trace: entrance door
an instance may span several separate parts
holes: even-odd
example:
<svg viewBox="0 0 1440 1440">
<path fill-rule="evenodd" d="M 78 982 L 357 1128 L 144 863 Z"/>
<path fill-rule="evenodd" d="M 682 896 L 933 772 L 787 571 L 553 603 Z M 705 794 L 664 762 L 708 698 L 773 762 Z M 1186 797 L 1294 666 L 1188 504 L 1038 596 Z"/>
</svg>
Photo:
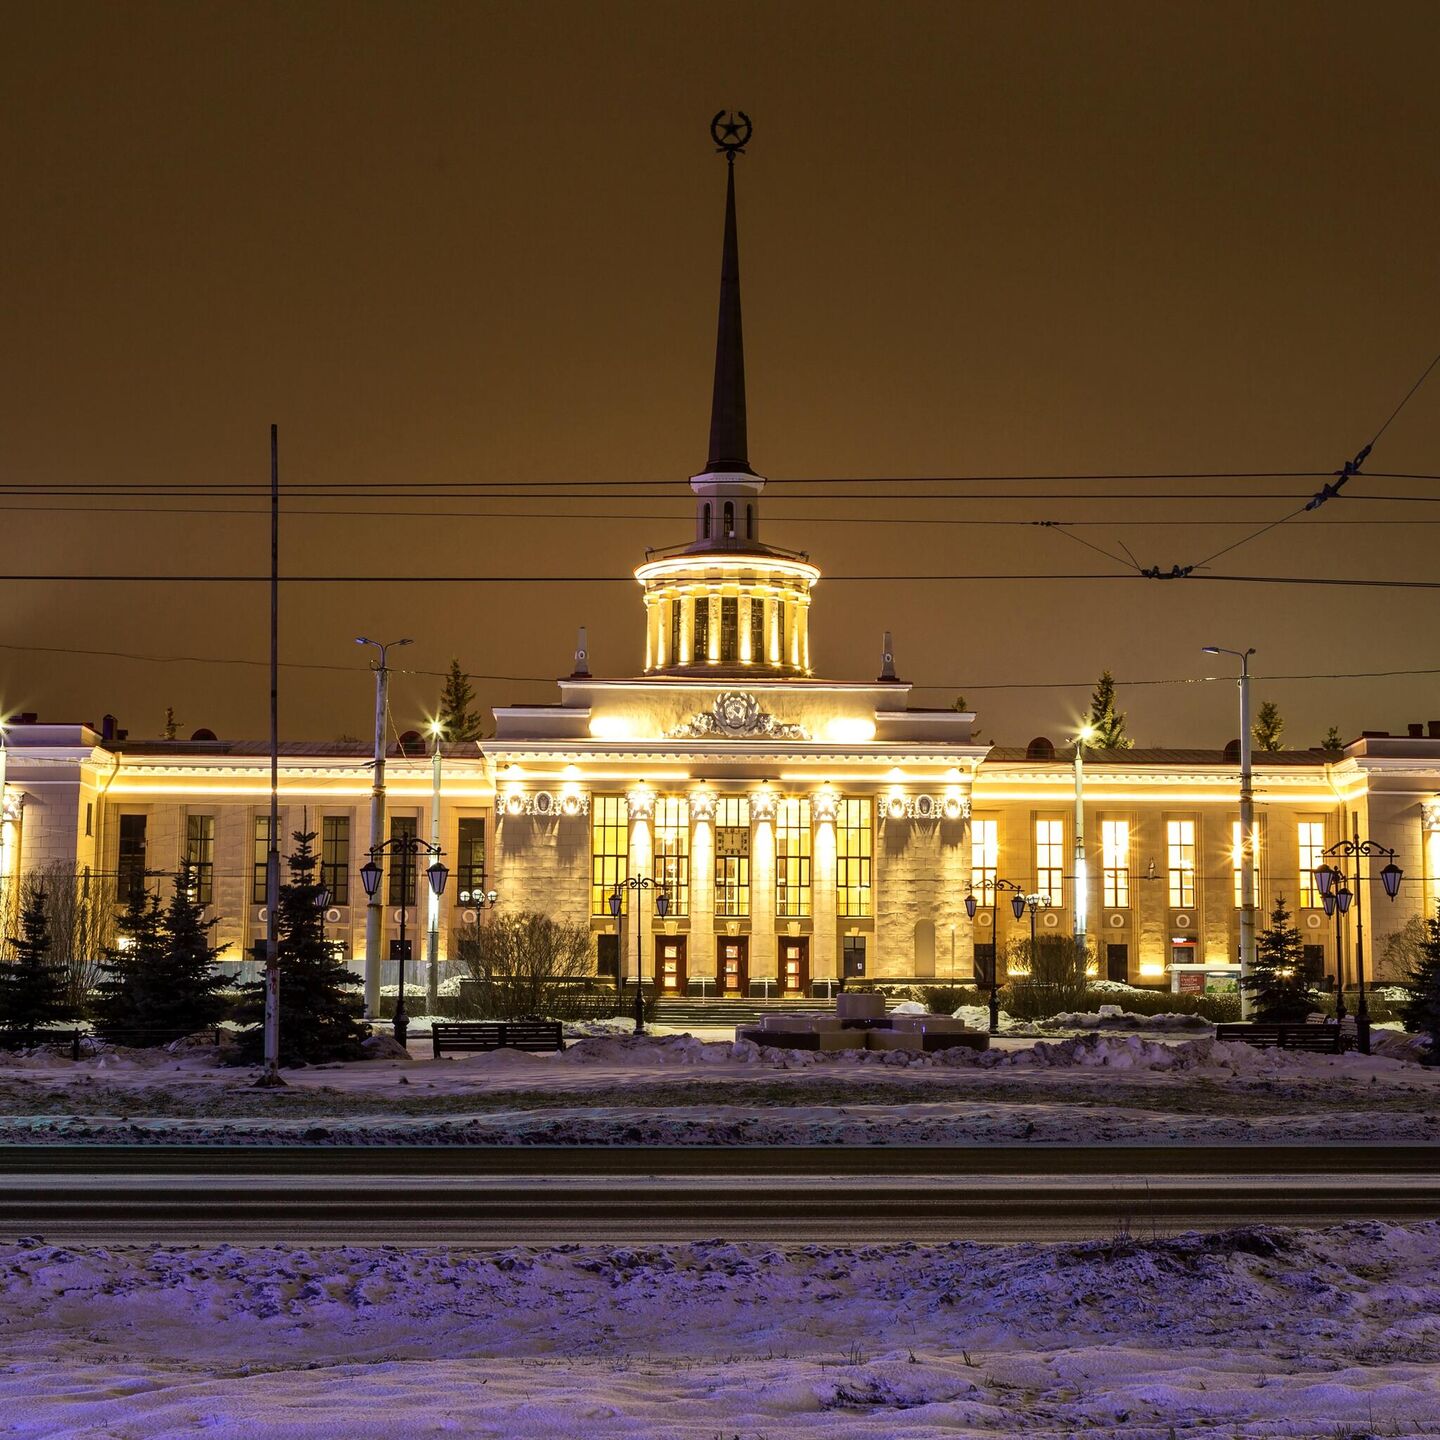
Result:
<svg viewBox="0 0 1440 1440">
<path fill-rule="evenodd" d="M 686 991 L 686 936 L 660 936 L 656 938 L 657 950 L 657 983 L 662 994 L 673 995 L 684 995 Z"/>
<path fill-rule="evenodd" d="M 718 982 L 721 995 L 745 996 L 748 986 L 748 937 L 720 937 L 720 958 Z"/>
<path fill-rule="evenodd" d="M 780 990 L 785 995 L 804 995 L 808 993 L 809 977 L 808 952 L 808 937 L 786 937 L 781 939 Z"/>
<path fill-rule="evenodd" d="M 1111 943 L 1106 945 L 1107 961 L 1107 979 L 1113 982 L 1128 983 L 1128 943 Z"/>
</svg>

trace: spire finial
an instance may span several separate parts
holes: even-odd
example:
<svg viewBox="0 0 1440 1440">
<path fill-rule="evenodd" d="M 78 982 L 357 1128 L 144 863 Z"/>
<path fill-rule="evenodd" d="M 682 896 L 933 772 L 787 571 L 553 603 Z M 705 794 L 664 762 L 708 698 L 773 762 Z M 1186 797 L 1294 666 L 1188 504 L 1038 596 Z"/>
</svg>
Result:
<svg viewBox="0 0 1440 1440">
<path fill-rule="evenodd" d="M 706 471 L 752 473 L 748 460 L 746 405 L 733 159 L 744 152 L 754 130 L 748 116 L 742 111 L 719 111 L 712 120 L 710 129 L 718 151 L 727 158 L 727 191 L 709 452 Z"/>
</svg>

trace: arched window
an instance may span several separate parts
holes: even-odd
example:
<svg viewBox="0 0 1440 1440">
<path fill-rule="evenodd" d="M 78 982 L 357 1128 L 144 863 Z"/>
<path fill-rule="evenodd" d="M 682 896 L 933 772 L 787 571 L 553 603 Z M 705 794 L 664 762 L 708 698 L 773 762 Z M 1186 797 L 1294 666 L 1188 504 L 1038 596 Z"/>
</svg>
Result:
<svg viewBox="0 0 1440 1440">
<path fill-rule="evenodd" d="M 724 534 L 725 538 L 735 538 L 735 518 L 733 501 L 726 501 L 724 505 L 723 516 Z"/>
<path fill-rule="evenodd" d="M 1049 760 L 1055 758 L 1055 748 L 1053 742 L 1046 737 L 1040 736 L 1030 740 L 1026 750 L 1026 758 L 1032 760 Z"/>
<path fill-rule="evenodd" d="M 702 517 L 702 538 L 707 539 L 711 538 L 712 528 L 712 507 L 708 502 L 703 506 Z"/>
<path fill-rule="evenodd" d="M 753 505 L 747 505 L 746 510 L 746 539 L 754 539 L 754 514 Z"/>
</svg>

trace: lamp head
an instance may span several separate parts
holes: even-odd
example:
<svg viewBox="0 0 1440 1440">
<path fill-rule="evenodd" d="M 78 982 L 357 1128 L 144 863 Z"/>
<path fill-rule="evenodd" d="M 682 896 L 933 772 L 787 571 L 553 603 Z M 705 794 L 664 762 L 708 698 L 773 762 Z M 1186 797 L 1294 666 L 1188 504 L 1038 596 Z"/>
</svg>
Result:
<svg viewBox="0 0 1440 1440">
<path fill-rule="evenodd" d="M 432 891 L 437 898 L 443 894 L 448 880 L 449 870 L 438 858 L 431 866 L 427 868 L 426 875 Z"/>
<path fill-rule="evenodd" d="M 1335 893 L 1335 900 L 1336 906 L 1342 915 L 1347 913 L 1354 898 L 1353 892 L 1347 888 L 1340 888 Z"/>
<path fill-rule="evenodd" d="M 662 889 L 656 897 L 656 910 L 661 919 L 664 919 L 668 913 L 670 902 L 670 898 L 667 891 Z"/>
<path fill-rule="evenodd" d="M 367 897 L 373 898 L 379 887 L 381 876 L 381 867 L 372 857 L 360 870 L 360 877 Z"/>
<path fill-rule="evenodd" d="M 1388 898 L 1393 901 L 1396 897 L 1404 873 L 1392 860 L 1381 871 L 1380 878 Z"/>
<path fill-rule="evenodd" d="M 612 918 L 618 920 L 621 910 L 622 900 L 618 886 L 610 895 L 608 903 Z"/>
<path fill-rule="evenodd" d="M 1017 894 L 1012 897 L 1011 906 L 1013 914 L 1017 920 L 1021 919 L 1024 914 L 1026 904 L 1025 899 L 1022 895 Z"/>
<path fill-rule="evenodd" d="M 1323 864 L 1314 871 L 1316 885 L 1322 897 L 1329 895 L 1340 877 L 1337 869 L 1328 864 Z"/>
<path fill-rule="evenodd" d="M 965 897 L 964 906 L 968 918 L 972 920 L 976 917 L 977 903 L 974 895 L 970 894 Z"/>
</svg>

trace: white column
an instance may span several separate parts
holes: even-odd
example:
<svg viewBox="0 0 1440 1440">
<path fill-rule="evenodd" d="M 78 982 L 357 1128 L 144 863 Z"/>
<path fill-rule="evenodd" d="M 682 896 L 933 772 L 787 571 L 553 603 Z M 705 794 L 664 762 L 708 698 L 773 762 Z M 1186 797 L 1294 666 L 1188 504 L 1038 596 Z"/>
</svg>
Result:
<svg viewBox="0 0 1440 1440">
<path fill-rule="evenodd" d="M 626 893 L 628 912 L 623 918 L 625 931 L 625 956 L 624 977 L 632 985 L 638 970 L 643 981 L 653 974 L 654 951 L 651 918 L 654 913 L 654 890 L 630 889 Z M 653 854 L 650 813 L 636 815 L 632 806 L 630 825 L 628 876 L 650 877 L 652 870 Z"/>
<path fill-rule="evenodd" d="M 752 797 L 752 813 L 753 819 L 751 866 L 751 929 L 749 966 L 750 980 L 778 979 L 776 943 L 775 848 L 773 815 L 763 817 L 755 812 L 755 801 Z"/>
<path fill-rule="evenodd" d="M 714 924 L 714 827 L 712 819 L 697 816 L 694 820 L 691 839 L 690 906 L 691 912 L 687 970 L 690 979 L 714 979 L 716 975 L 716 954 Z"/>
<path fill-rule="evenodd" d="M 810 967 L 812 979 L 834 979 L 837 973 L 837 951 L 836 826 L 832 811 L 827 816 L 823 801 L 812 802 L 817 816 L 813 836 L 812 911 L 813 925 Z"/>
</svg>

